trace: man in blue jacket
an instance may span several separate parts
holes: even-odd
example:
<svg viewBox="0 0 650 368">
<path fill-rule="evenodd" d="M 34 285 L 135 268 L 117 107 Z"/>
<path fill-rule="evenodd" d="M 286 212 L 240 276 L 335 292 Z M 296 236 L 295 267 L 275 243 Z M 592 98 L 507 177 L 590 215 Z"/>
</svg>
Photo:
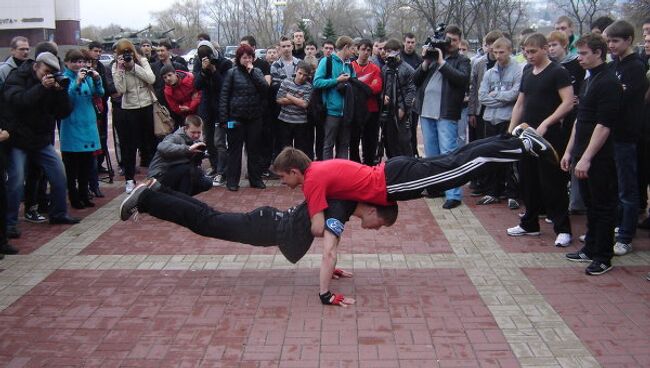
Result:
<svg viewBox="0 0 650 368">
<path fill-rule="evenodd" d="M 337 51 L 329 57 L 322 58 L 315 73 L 313 85 L 315 89 L 323 89 L 322 98 L 327 111 L 327 116 L 324 125 L 324 140 L 322 158 L 324 160 L 335 158 L 348 159 L 350 140 L 350 126 L 343 125 L 344 96 L 337 90 L 337 86 L 341 83 L 347 82 L 349 78 L 355 76 L 355 72 L 350 63 L 350 58 L 354 53 L 354 41 L 349 36 L 342 36 L 337 39 L 335 46 Z M 334 156 L 334 148 L 336 145 L 336 156 Z"/>
</svg>

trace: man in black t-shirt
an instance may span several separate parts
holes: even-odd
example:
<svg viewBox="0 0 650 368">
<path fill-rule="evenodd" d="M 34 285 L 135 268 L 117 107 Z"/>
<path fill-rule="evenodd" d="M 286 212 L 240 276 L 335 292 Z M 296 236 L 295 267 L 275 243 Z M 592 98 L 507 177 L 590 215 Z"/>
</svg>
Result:
<svg viewBox="0 0 650 368">
<path fill-rule="evenodd" d="M 613 255 L 612 238 L 614 231 L 617 202 L 617 183 L 613 141 L 611 131 L 617 124 L 623 89 L 615 74 L 606 65 L 607 46 L 602 37 L 594 35 L 585 35 L 576 42 L 579 61 L 582 67 L 589 71 L 590 77 L 585 81 L 579 97 L 577 119 L 565 153 L 561 161 L 561 168 L 566 171 L 573 169 L 587 208 L 587 231 L 583 248 L 578 252 L 566 254 L 567 259 L 578 262 L 591 262 L 585 272 L 590 275 L 599 275 L 611 270 L 611 259 Z"/>
<path fill-rule="evenodd" d="M 160 184 L 154 179 L 149 179 L 137 187 L 120 205 L 120 217 L 124 222 L 136 213 L 148 213 L 154 217 L 180 225 L 200 235 L 230 241 L 265 247 L 278 246 L 283 255 L 292 263 L 298 262 L 309 250 L 314 238 L 311 229 L 311 223 L 306 202 L 284 211 L 268 206 L 260 207 L 246 213 L 235 213 L 221 212 L 190 196 L 172 190 Z M 325 212 L 325 230 L 323 235 L 325 244 L 335 250 L 346 223 L 351 216 L 360 217 L 361 227 L 367 229 L 378 229 L 383 226 L 392 226 L 397 217 L 397 205 L 389 206 L 379 206 L 349 201 L 328 200 L 328 207 Z M 323 304 L 345 306 L 354 304 L 354 300 L 339 294 L 333 294 L 329 292 L 319 296 Z M 335 268 L 329 278 L 352 277 L 351 273 Z"/>
<path fill-rule="evenodd" d="M 523 45 L 529 65 L 524 68 L 518 99 L 513 109 L 509 131 L 520 123 L 526 122 L 551 143 L 560 156 L 564 154 L 568 138 L 567 132 L 562 129 L 562 119 L 572 110 L 574 103 L 574 95 L 569 74 L 566 69 L 548 59 L 548 47 L 546 38 L 541 34 L 537 33 L 528 36 Z M 568 198 L 567 191 L 568 175 L 560 169 L 559 165 L 530 158 L 525 158 L 520 165 L 522 196 L 527 210 L 520 220 L 520 224 L 506 230 L 509 236 L 539 235 L 539 214 L 544 207 L 547 215 L 553 222 L 554 230 L 557 235 L 554 245 L 564 247 L 571 244 L 571 228 L 568 212 Z"/>
</svg>

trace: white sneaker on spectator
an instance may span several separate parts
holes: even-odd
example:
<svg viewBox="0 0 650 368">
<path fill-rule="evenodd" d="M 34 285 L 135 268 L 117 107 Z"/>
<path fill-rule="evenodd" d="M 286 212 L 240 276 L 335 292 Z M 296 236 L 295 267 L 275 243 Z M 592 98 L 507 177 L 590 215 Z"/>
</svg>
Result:
<svg viewBox="0 0 650 368">
<path fill-rule="evenodd" d="M 632 247 L 631 243 L 626 243 L 618 242 L 618 240 L 615 244 L 613 249 L 616 256 L 622 256 L 627 254 L 631 252 L 632 251 Z"/>
<path fill-rule="evenodd" d="M 214 188 L 215 187 L 222 186 L 225 182 L 225 178 L 222 177 L 224 176 L 220 174 L 216 174 L 214 177 L 212 184 Z"/>
<path fill-rule="evenodd" d="M 523 235 L 535 236 L 540 235 L 540 231 L 534 232 L 528 231 L 524 229 L 519 225 L 516 226 L 511 228 L 507 228 L 507 234 L 510 236 L 525 236 Z"/>
<path fill-rule="evenodd" d="M 572 240 L 571 234 L 567 233 L 561 233 L 557 235 L 554 245 L 558 247 L 569 247 Z"/>
<path fill-rule="evenodd" d="M 126 183 L 125 187 L 125 191 L 127 194 L 131 194 L 133 191 L 135 187 L 135 183 L 134 180 L 127 180 Z"/>
<path fill-rule="evenodd" d="M 546 217 L 545 216 L 544 220 L 546 223 L 550 224 L 554 223 L 553 222 L 550 218 Z"/>
<path fill-rule="evenodd" d="M 583 243 L 584 243 L 586 238 L 586 234 L 581 235 L 579 237 L 579 241 Z"/>
</svg>

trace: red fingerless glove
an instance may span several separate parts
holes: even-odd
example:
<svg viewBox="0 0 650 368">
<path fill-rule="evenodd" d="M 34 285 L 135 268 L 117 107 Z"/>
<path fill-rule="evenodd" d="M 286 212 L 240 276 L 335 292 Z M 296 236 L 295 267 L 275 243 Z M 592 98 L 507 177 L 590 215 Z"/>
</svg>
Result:
<svg viewBox="0 0 650 368">
<path fill-rule="evenodd" d="M 329 291 L 328 292 L 321 294 L 319 294 L 322 304 L 327 305 L 341 305 L 342 301 L 346 298 L 341 294 L 334 294 Z"/>
</svg>

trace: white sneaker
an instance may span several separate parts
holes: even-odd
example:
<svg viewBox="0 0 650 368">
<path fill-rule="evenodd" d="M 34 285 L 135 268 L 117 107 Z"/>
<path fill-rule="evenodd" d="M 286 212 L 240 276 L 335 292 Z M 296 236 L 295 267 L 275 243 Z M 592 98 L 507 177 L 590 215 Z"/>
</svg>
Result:
<svg viewBox="0 0 650 368">
<path fill-rule="evenodd" d="M 568 247 L 570 244 L 572 240 L 571 234 L 567 233 L 561 233 L 557 235 L 555 242 L 555 246 L 560 247 Z"/>
<path fill-rule="evenodd" d="M 126 183 L 125 187 L 125 191 L 127 194 L 131 194 L 135 188 L 135 184 L 134 180 L 127 180 Z"/>
<path fill-rule="evenodd" d="M 583 243 L 584 243 L 586 238 L 586 234 L 581 235 L 579 237 L 579 241 Z"/>
<path fill-rule="evenodd" d="M 613 249 L 616 256 L 622 256 L 627 254 L 631 252 L 632 251 L 632 247 L 631 243 L 626 243 L 618 242 L 618 240 L 615 244 Z"/>
<path fill-rule="evenodd" d="M 216 174 L 218 175 L 215 175 L 212 183 L 213 187 L 217 187 L 222 185 L 226 182 L 221 174 Z"/>
<path fill-rule="evenodd" d="M 546 217 L 545 216 L 544 220 L 546 223 L 550 224 L 554 223 L 553 222 L 550 218 Z"/>
<path fill-rule="evenodd" d="M 521 226 L 517 225 L 517 226 L 510 228 L 507 229 L 507 234 L 510 236 L 522 236 L 526 235 L 531 236 L 535 236 L 540 235 L 540 231 L 534 232 L 526 231 L 526 230 L 521 227 Z"/>
</svg>

